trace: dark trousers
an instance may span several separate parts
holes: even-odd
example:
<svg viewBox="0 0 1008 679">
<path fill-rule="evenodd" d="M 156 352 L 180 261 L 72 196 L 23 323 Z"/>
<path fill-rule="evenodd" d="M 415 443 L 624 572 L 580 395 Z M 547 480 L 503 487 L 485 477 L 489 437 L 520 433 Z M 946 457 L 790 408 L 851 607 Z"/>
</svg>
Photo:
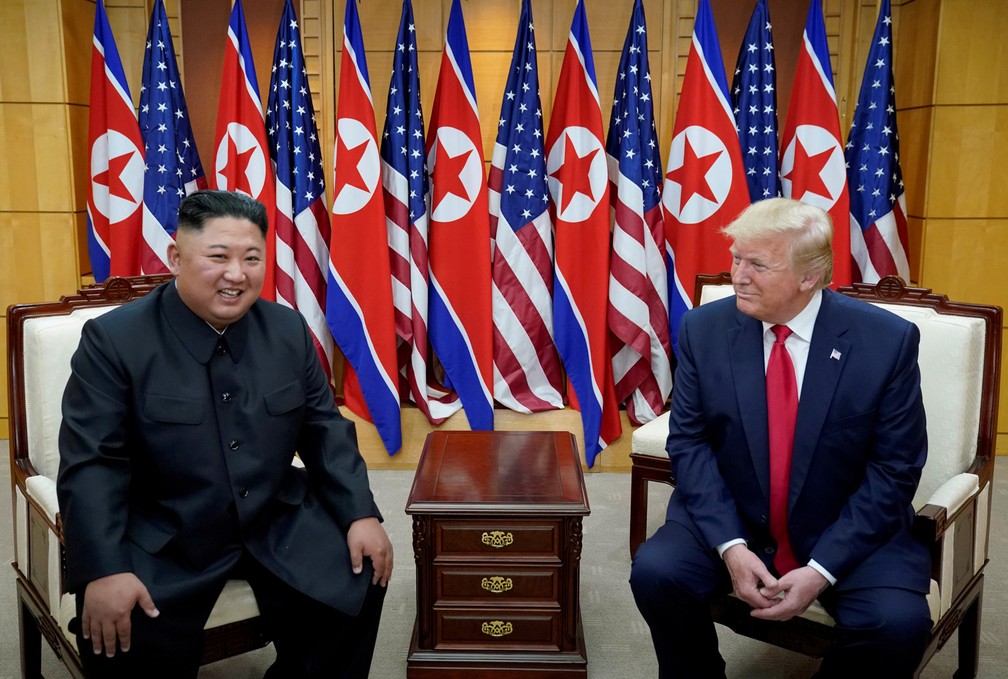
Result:
<svg viewBox="0 0 1008 679">
<path fill-rule="evenodd" d="M 277 653 L 276 661 L 264 675 L 269 679 L 333 678 L 367 679 L 375 645 L 386 588 L 373 585 L 369 588 L 358 616 L 348 616 L 297 591 L 246 555 L 238 569 L 232 576 L 247 579 L 254 592 L 262 616 Z M 140 677 L 159 679 L 180 679 L 197 675 L 202 655 L 204 626 L 219 592 L 199 592 L 183 601 L 155 601 L 161 615 L 151 620 L 137 607 L 132 614 L 131 650 L 125 653 L 118 651 L 113 658 L 93 654 L 91 643 L 77 634 L 77 642 L 86 676 L 90 678 L 133 679 Z M 77 595 L 77 611 L 79 620 L 84 596 Z"/>
<path fill-rule="evenodd" d="M 636 603 L 650 629 L 662 679 L 694 677 L 708 679 L 725 676 L 725 663 L 718 650 L 718 642 L 709 604 L 712 599 L 732 590 L 727 569 L 717 553 L 701 545 L 689 530 L 674 522 L 667 522 L 639 548 L 633 560 L 630 583 Z M 894 679 L 912 676 L 928 640 L 931 623 L 925 596 L 919 592 L 893 587 L 847 590 L 830 587 L 819 600 L 837 623 L 841 639 L 823 660 L 819 677 L 883 676 Z"/>
</svg>

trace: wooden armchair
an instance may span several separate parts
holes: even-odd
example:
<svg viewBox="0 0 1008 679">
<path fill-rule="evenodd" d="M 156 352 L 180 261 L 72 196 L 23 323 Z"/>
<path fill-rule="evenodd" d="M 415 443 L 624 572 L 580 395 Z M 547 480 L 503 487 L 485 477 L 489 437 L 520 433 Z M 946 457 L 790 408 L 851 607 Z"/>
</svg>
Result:
<svg viewBox="0 0 1008 679">
<path fill-rule="evenodd" d="M 958 679 L 977 675 L 982 594 L 988 553 L 1000 367 L 1002 310 L 998 307 L 953 302 L 929 289 L 907 287 L 897 276 L 887 276 L 876 285 L 860 284 L 839 289 L 841 293 L 881 306 L 915 323 L 922 333 L 919 358 L 929 446 L 928 459 L 913 504 L 916 510 L 914 535 L 929 546 L 932 557 L 931 590 L 928 599 L 933 623 L 932 634 L 917 674 L 958 629 Z M 817 602 L 802 617 L 783 623 L 760 621 L 750 617 L 747 604 L 729 595 L 712 604 L 714 619 L 739 633 L 812 656 L 822 657 L 835 638 L 834 622 Z M 653 481 L 674 485 L 665 446 L 668 430 L 667 413 L 633 432 L 631 457 L 630 544 L 631 556 L 644 539 L 647 528 L 647 486 Z M 697 298 L 700 304 L 733 294 L 728 273 L 714 276 L 697 276 Z"/>
<path fill-rule="evenodd" d="M 63 390 L 70 373 L 70 359 L 79 342 L 84 321 L 144 295 L 171 276 L 113 278 L 52 303 L 11 305 L 7 317 L 8 337 L 10 456 L 15 548 L 14 568 L 16 576 L 22 677 L 41 677 L 41 637 L 46 640 L 74 677 L 83 677 L 74 638 L 67 626 L 75 614 L 74 596 L 63 589 L 64 561 L 61 524 L 56 492 L 56 476 L 59 464 L 58 438 Z M 245 581 L 229 580 L 212 612 L 205 631 L 204 664 L 260 647 L 268 643 L 251 589 Z"/>
</svg>

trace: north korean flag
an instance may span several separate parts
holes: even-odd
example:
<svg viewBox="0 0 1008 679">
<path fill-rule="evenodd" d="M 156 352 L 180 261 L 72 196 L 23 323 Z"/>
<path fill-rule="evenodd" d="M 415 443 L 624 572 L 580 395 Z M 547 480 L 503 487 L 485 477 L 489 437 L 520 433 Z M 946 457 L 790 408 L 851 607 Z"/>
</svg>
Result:
<svg viewBox="0 0 1008 679">
<path fill-rule="evenodd" d="M 143 143 L 124 71 L 102 1 L 98 0 L 96 6 L 92 58 L 89 122 L 89 186 L 87 202 L 88 246 L 93 275 L 97 282 L 102 282 L 110 275 L 130 276 L 140 274 L 140 244 L 142 237 L 142 214 L 144 163 Z"/>
<path fill-rule="evenodd" d="M 275 265 L 276 240 L 275 231 L 275 178 L 270 159 L 264 116 L 241 0 L 235 0 L 229 23 L 216 127 L 213 184 L 217 189 L 242 192 L 264 203 L 269 223 L 269 231 L 267 235 L 266 273 L 261 296 L 271 301 L 276 299 Z"/>
<path fill-rule="evenodd" d="M 581 411 L 587 464 L 591 468 L 598 453 L 621 434 L 608 341 L 607 321 L 610 243 L 609 188 L 606 153 L 603 143 L 603 126 L 587 20 L 583 0 L 578 0 L 558 81 L 552 116 L 546 138 L 548 184 L 555 227 L 554 325 L 555 341 L 574 393 L 568 393 L 573 405 Z"/>
<path fill-rule="evenodd" d="M 696 276 L 701 273 L 717 273 L 729 270 L 731 262 L 727 242 L 719 230 L 732 221 L 750 202 L 739 140 L 730 101 L 721 50 L 708 0 L 700 0 L 667 162 L 662 198 L 666 233 L 666 243 L 671 260 L 669 270 L 670 336 L 676 349 L 679 323 L 683 314 L 697 302 L 693 298 Z"/>
<path fill-rule="evenodd" d="M 482 144 L 472 68 L 460 0 L 453 0 L 433 106 L 427 145 L 428 166 L 431 180 L 431 203 L 429 260 L 430 264 L 429 333 L 434 350 L 445 370 L 447 381 L 458 393 L 470 426 L 474 430 L 491 430 L 494 425 L 492 388 L 493 380 L 490 235 L 487 188 Z"/>
<path fill-rule="evenodd" d="M 780 163 L 783 196 L 822 208 L 830 213 L 834 228 L 833 244 L 834 258 L 832 288 L 851 284 L 851 235 L 849 223 L 849 198 L 845 160 L 824 21 L 819 0 L 812 0 L 803 36 L 789 108 L 782 138 Z"/>
</svg>

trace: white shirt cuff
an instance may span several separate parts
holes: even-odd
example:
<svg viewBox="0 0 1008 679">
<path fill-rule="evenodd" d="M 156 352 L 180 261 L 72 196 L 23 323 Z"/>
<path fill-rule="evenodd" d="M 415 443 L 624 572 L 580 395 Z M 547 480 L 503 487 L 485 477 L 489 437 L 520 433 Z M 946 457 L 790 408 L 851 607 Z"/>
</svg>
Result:
<svg viewBox="0 0 1008 679">
<path fill-rule="evenodd" d="M 827 579 L 831 586 L 836 584 L 836 578 L 828 571 L 822 566 L 813 559 L 809 561 L 808 566 L 812 568 L 818 572 L 822 575 Z"/>
<path fill-rule="evenodd" d="M 720 557 L 723 559 L 724 553 L 727 549 L 738 544 L 747 544 L 746 540 L 741 538 L 737 538 L 726 542 L 719 545 L 716 548 Z"/>
</svg>

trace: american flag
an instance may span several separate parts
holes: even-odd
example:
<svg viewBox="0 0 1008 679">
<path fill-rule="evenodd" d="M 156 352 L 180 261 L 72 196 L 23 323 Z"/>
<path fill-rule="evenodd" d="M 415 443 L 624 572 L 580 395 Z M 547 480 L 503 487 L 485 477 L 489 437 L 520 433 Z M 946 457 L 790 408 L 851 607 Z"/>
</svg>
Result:
<svg viewBox="0 0 1008 679">
<path fill-rule="evenodd" d="M 349 363 L 343 382 L 346 405 L 357 414 L 373 421 L 389 455 L 396 454 L 402 443 L 394 318 L 388 241 L 381 184 L 381 169 L 369 79 L 356 0 L 347 0 L 345 15 L 336 120 L 335 158 L 327 315 L 328 324 L 336 341 Z"/>
<path fill-rule="evenodd" d="M 662 167 L 655 128 L 644 9 L 641 0 L 635 0 L 617 74 L 607 145 L 610 185 L 614 216 L 609 288 L 608 324 L 612 335 L 613 368 L 616 398 L 620 402 L 626 401 L 627 415 L 634 424 L 648 422 L 661 413 L 672 387 L 669 334 L 667 273 L 664 232 L 659 192 L 662 179 Z"/>
<path fill-rule="evenodd" d="M 552 336 L 552 226 L 548 209 L 548 196 L 541 107 L 532 12 L 529 0 L 523 0 L 513 55 L 504 95 L 488 183 L 491 229 L 495 245 L 493 267 L 494 369 L 494 396 L 500 403 L 514 410 L 527 413 L 563 408 L 561 368 Z"/>
<path fill-rule="evenodd" d="M 782 139 L 781 174 L 783 195 L 830 212 L 834 224 L 833 247 L 834 257 L 831 287 L 836 288 L 851 283 L 850 229 L 848 225 L 849 198 L 837 106 L 824 21 L 819 0 L 812 0 L 799 53 L 794 84 Z"/>
<path fill-rule="evenodd" d="M 88 146 L 90 162 L 87 208 L 88 246 L 93 275 L 96 281 L 102 282 L 110 275 L 134 276 L 140 272 L 139 253 L 141 234 L 144 163 L 143 144 L 124 71 L 102 0 L 97 0 L 96 7 L 92 56 Z"/>
<path fill-rule="evenodd" d="M 266 241 L 266 270 L 261 296 L 268 300 L 276 300 L 276 283 L 275 178 L 270 160 L 264 118 L 248 32 L 246 26 L 241 0 L 235 0 L 229 22 L 216 124 L 213 185 L 216 189 L 242 192 L 264 203 L 269 221 L 269 228 Z"/>
<path fill-rule="evenodd" d="M 738 136 L 731 107 L 720 48 L 709 0 L 700 0 L 673 131 L 662 195 L 667 244 L 672 260 L 669 279 L 670 316 L 670 333 L 674 349 L 677 345 L 679 324 L 683 314 L 692 307 L 696 275 L 727 271 L 731 263 L 727 243 L 719 230 L 734 219 L 750 202 Z"/>
<path fill-rule="evenodd" d="M 192 132 L 168 22 L 163 0 L 156 0 L 152 9 L 146 45 L 140 99 L 139 124 L 144 143 L 147 168 L 144 178 L 143 242 L 141 246 L 141 273 L 155 274 L 168 272 L 167 249 L 177 228 L 177 211 L 182 198 L 198 189 L 206 188 L 207 183 Z"/>
<path fill-rule="evenodd" d="M 622 434 L 613 381 L 611 356 L 608 345 L 607 308 L 610 240 L 609 233 L 609 191 L 601 112 L 587 20 L 583 0 L 577 2 L 558 81 L 552 117 L 546 137 L 547 165 L 555 234 L 554 327 L 556 344 L 569 380 L 568 397 L 581 412 L 587 465 L 591 468 L 598 453 Z"/>
<path fill-rule="evenodd" d="M 333 340 L 325 319 L 326 277 L 328 271 L 330 228 L 319 139 L 297 20 L 291 0 L 287 0 L 281 18 L 275 46 L 267 110 L 265 116 L 270 152 L 276 173 L 277 301 L 300 311 L 307 321 L 321 362 L 327 375 L 331 375 Z"/>
<path fill-rule="evenodd" d="M 429 277 L 428 250 L 428 213 L 429 187 L 426 162 L 426 148 L 417 61 L 417 48 L 411 0 L 404 0 L 390 81 L 385 122 L 381 144 L 382 174 L 386 220 L 390 252 L 393 298 L 398 346 L 398 368 L 406 383 L 400 386 L 400 399 L 410 398 L 432 424 L 439 424 L 462 407 L 457 395 L 433 384 L 428 379 L 428 299 Z"/>
<path fill-rule="evenodd" d="M 775 60 L 771 26 L 767 0 L 759 0 L 753 12 L 739 52 L 731 90 L 733 106 L 743 157 L 750 197 L 753 202 L 782 194 L 778 168 L 778 129 Z"/>
<path fill-rule="evenodd" d="M 905 193 L 899 161 L 899 140 L 896 122 L 890 1 L 883 0 L 871 45 L 846 149 L 848 179 L 851 192 L 851 250 L 862 281 L 872 283 L 889 274 L 897 274 L 909 281 L 908 241 Z"/>
<path fill-rule="evenodd" d="M 458 393 L 470 427 L 474 430 L 491 430 L 494 424 L 492 385 L 493 377 L 493 338 L 491 308 L 491 272 L 488 203 L 481 137 L 472 67 L 460 1 L 453 0 L 432 110 L 427 153 L 431 179 L 430 265 L 431 279 L 430 314 L 430 339 L 448 379 Z"/>
</svg>

